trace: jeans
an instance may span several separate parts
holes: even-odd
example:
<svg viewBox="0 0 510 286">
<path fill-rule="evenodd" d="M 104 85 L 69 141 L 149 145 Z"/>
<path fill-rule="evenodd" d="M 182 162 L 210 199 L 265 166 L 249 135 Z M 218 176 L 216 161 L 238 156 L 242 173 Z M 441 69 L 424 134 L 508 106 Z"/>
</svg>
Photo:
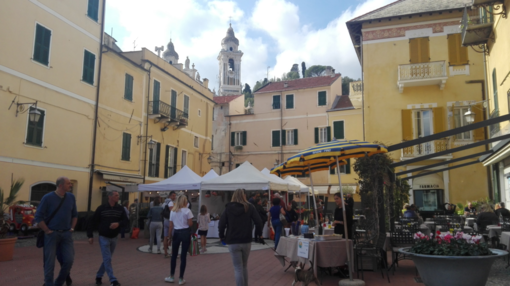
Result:
<svg viewBox="0 0 510 286">
<path fill-rule="evenodd" d="M 180 274 L 179 278 L 182 279 L 185 271 L 186 265 L 186 258 L 188 250 L 190 245 L 191 239 L 191 228 L 186 228 L 188 229 L 183 229 L 175 230 L 172 239 L 172 248 L 171 265 L 171 269 L 170 276 L 173 277 L 175 272 L 176 264 L 177 257 L 180 244 L 182 243 L 182 250 L 180 258 L 181 259 L 180 270 Z"/>
<path fill-rule="evenodd" d="M 250 253 L 251 247 L 251 243 L 245 243 L 241 244 L 232 244 L 227 246 L 231 255 L 235 273 L 236 286 L 248 286 L 248 272 L 247 268 L 248 258 Z"/>
<path fill-rule="evenodd" d="M 117 237 L 113 238 L 108 238 L 103 236 L 99 236 L 99 243 L 103 259 L 103 263 L 101 265 L 96 275 L 97 278 L 102 278 L 106 270 L 108 275 L 110 282 L 117 281 L 117 280 L 113 273 L 112 262 L 112 256 L 116 247 L 117 241 Z"/>
<path fill-rule="evenodd" d="M 162 222 L 151 222 L 150 225 L 150 246 L 149 248 L 151 251 L 155 242 L 157 243 L 157 250 L 160 250 L 161 248 L 161 242 L 162 226 Z"/>
<path fill-rule="evenodd" d="M 283 225 L 282 224 L 279 218 L 275 220 L 272 220 L 271 222 L 275 232 L 275 238 L 274 236 L 275 246 L 275 250 L 277 247 L 278 243 L 280 239 L 281 234 Z"/>
<path fill-rule="evenodd" d="M 74 258 L 74 248 L 72 236 L 72 232 L 68 231 L 62 232 L 55 231 L 50 234 L 45 234 L 44 249 L 43 251 L 44 255 L 44 266 L 45 286 L 60 286 L 64 284 L 73 264 Z M 57 279 L 53 282 L 54 275 L 55 261 L 57 249 L 61 255 L 62 262 L 60 271 Z"/>
</svg>

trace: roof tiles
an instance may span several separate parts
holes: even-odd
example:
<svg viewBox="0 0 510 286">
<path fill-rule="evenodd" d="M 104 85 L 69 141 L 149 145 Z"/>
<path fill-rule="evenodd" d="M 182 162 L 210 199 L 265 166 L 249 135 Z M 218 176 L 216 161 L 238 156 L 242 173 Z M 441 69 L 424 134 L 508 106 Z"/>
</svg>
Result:
<svg viewBox="0 0 510 286">
<path fill-rule="evenodd" d="M 260 89 L 255 92 L 256 94 L 261 93 L 276 92 L 293 90 L 304 89 L 323 86 L 329 86 L 342 76 L 338 73 L 333 76 L 329 76 L 313 77 L 291 80 L 282 81 L 278 82 L 270 82 L 264 87 Z M 285 83 L 288 85 L 285 88 Z"/>
<path fill-rule="evenodd" d="M 228 103 L 241 96 L 242 95 L 229 95 L 227 96 L 214 96 L 214 98 L 213 99 L 216 104 L 224 104 Z"/>
</svg>

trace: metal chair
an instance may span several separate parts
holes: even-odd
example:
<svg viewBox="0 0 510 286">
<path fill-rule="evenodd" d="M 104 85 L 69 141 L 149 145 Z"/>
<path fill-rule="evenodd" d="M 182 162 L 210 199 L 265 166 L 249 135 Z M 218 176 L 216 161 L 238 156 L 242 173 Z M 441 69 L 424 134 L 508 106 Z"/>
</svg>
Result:
<svg viewBox="0 0 510 286">
<path fill-rule="evenodd" d="M 391 248 L 392 258 L 392 263 L 389 269 L 390 271 L 393 267 L 393 274 L 395 273 L 395 269 L 398 265 L 398 261 L 408 259 L 410 258 L 404 254 L 397 251 L 399 248 L 406 247 L 410 247 L 415 244 L 414 237 L 414 233 L 408 232 L 390 232 L 390 239 L 392 250 Z"/>
<path fill-rule="evenodd" d="M 381 272 L 383 279 L 384 275 L 383 268 L 384 268 L 387 278 L 389 284 L 391 279 L 389 278 L 386 251 L 384 248 L 385 241 L 387 236 L 380 234 L 378 239 L 375 245 L 367 241 L 365 243 L 361 243 L 357 244 L 354 248 L 355 256 L 355 266 L 357 274 L 357 278 L 359 278 L 359 273 L 361 270 L 362 280 L 364 279 L 363 258 L 372 258 L 377 264 L 375 265 L 381 266 L 382 263 Z M 357 266 L 360 264 L 360 267 Z"/>
</svg>

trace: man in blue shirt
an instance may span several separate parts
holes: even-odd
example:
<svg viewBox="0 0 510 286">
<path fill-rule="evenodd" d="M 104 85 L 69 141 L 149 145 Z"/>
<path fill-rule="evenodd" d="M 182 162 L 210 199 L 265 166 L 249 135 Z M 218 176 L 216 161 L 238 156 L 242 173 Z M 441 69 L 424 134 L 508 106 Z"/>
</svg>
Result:
<svg viewBox="0 0 510 286">
<path fill-rule="evenodd" d="M 56 182 L 57 188 L 55 192 L 48 193 L 43 197 L 35 215 L 35 220 L 40 228 L 45 232 L 44 243 L 44 264 L 45 286 L 59 286 L 63 285 L 71 269 L 74 259 L 74 248 L 73 244 L 72 233 L 77 222 L 77 213 L 75 196 L 69 191 L 73 185 L 67 177 L 59 177 Z M 57 248 L 62 255 L 62 265 L 57 279 L 53 280 L 54 274 L 55 260 Z M 46 221 L 58 207 L 62 199 L 63 201 L 61 206 L 47 225 Z"/>
</svg>

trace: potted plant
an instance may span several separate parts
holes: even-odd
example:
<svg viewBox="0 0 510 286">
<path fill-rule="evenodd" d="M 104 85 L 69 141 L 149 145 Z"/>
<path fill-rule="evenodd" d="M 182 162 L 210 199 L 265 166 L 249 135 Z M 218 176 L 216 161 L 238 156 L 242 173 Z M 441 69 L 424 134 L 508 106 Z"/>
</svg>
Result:
<svg viewBox="0 0 510 286">
<path fill-rule="evenodd" d="M 403 248 L 398 251 L 411 257 L 415 264 L 425 285 L 429 286 L 450 285 L 476 286 L 481 285 L 485 285 L 492 265 L 496 258 L 509 254 L 501 250 L 489 248 L 480 235 L 472 236 L 459 231 L 455 234 L 447 233 L 440 234 L 439 230 L 436 234 L 425 235 L 419 232 L 414 235 L 415 243 L 411 248 Z"/>
<path fill-rule="evenodd" d="M 9 237 L 8 235 L 10 226 L 7 222 L 8 216 L 8 211 L 11 206 L 15 204 L 17 195 L 19 191 L 24 183 L 24 179 L 19 179 L 11 183 L 10 191 L 7 197 L 5 197 L 4 189 L 0 188 L 0 253 L 0 261 L 5 261 L 12 260 L 13 258 L 14 247 L 18 237 Z"/>
</svg>

